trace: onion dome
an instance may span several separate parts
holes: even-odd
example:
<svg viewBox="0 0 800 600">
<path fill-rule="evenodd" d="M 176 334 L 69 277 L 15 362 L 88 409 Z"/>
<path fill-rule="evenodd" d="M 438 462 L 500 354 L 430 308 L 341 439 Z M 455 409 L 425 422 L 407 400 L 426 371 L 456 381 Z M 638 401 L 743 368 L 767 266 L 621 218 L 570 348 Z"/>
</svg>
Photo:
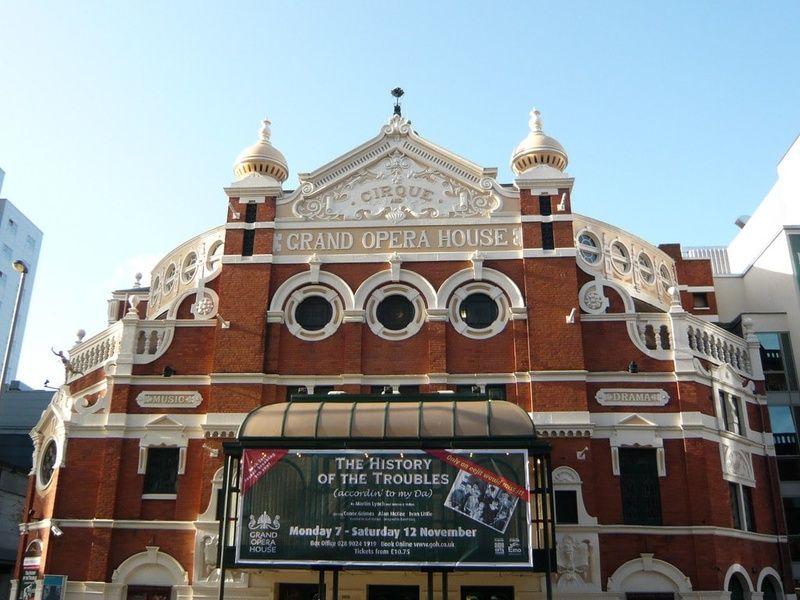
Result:
<svg viewBox="0 0 800 600">
<path fill-rule="evenodd" d="M 544 164 L 563 172 L 568 163 L 568 157 L 562 145 L 556 140 L 544 134 L 542 128 L 542 122 L 539 111 L 535 108 L 530 113 L 529 125 L 531 130 L 527 137 L 520 143 L 514 151 L 511 158 L 511 165 L 515 174 L 519 175 L 530 169 Z"/>
<path fill-rule="evenodd" d="M 288 176 L 288 168 L 286 160 L 282 153 L 273 146 L 270 141 L 271 132 L 269 120 L 263 119 L 260 131 L 260 137 L 259 141 L 243 150 L 236 159 L 234 166 L 234 173 L 237 178 L 241 178 L 251 173 L 259 173 L 273 178 L 279 182 L 283 182 Z"/>
</svg>

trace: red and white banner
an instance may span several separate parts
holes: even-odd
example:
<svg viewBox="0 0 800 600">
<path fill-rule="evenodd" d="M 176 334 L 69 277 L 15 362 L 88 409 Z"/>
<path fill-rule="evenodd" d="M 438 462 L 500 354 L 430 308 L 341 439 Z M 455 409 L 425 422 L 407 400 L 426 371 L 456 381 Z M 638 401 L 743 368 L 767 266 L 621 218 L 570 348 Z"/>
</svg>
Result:
<svg viewBox="0 0 800 600">
<path fill-rule="evenodd" d="M 496 486 L 509 494 L 513 495 L 522 499 L 527 502 L 529 499 L 529 491 L 523 487 L 511 481 L 484 467 L 473 462 L 468 459 L 441 449 L 426 449 L 427 453 L 450 465 L 468 473 L 476 477 Z"/>
<path fill-rule="evenodd" d="M 242 476 L 241 493 L 244 494 L 251 488 L 276 464 L 288 453 L 288 449 L 246 449 L 243 451 L 242 464 Z"/>
</svg>

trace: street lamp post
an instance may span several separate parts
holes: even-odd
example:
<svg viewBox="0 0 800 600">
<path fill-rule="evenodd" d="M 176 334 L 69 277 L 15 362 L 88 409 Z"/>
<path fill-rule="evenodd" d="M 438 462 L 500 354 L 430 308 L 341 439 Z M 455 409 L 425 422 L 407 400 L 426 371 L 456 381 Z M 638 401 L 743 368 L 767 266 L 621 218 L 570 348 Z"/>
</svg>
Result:
<svg viewBox="0 0 800 600">
<path fill-rule="evenodd" d="M 0 401 L 2 398 L 6 383 L 6 378 L 9 365 L 20 306 L 24 289 L 25 278 L 29 270 L 28 267 L 24 261 L 17 259 L 12 262 L 13 269 L 20 273 L 20 278 L 15 302 L 12 314 L 10 330 L 3 360 L 2 374 L 0 377 Z"/>
</svg>

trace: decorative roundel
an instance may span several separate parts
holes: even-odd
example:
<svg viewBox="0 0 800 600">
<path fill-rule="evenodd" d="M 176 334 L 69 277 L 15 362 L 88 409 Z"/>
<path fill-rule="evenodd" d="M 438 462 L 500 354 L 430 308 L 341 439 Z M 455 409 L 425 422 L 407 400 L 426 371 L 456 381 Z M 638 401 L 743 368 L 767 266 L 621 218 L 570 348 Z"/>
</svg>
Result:
<svg viewBox="0 0 800 600">
<path fill-rule="evenodd" d="M 651 258 L 646 253 L 642 252 L 638 256 L 638 270 L 642 281 L 651 286 L 655 281 L 655 270 Z"/>
<path fill-rule="evenodd" d="M 164 275 L 163 290 L 165 294 L 170 293 L 173 289 L 176 282 L 177 276 L 177 267 L 175 263 L 171 263 L 168 267 Z"/>
<path fill-rule="evenodd" d="M 55 439 L 50 439 L 46 444 L 39 460 L 38 472 L 37 477 L 39 485 L 43 488 L 49 485 L 52 479 L 57 461 L 58 449 Z"/>
<path fill-rule="evenodd" d="M 631 263 L 630 254 L 626 246 L 621 241 L 614 241 L 611 246 L 611 253 L 612 263 L 615 270 L 622 274 L 626 274 L 630 272 L 631 268 Z"/>
<path fill-rule="evenodd" d="M 504 293 L 500 288 L 486 282 L 474 282 L 457 288 L 449 300 L 448 310 L 450 321 L 458 332 L 467 337 L 478 339 L 483 339 L 491 337 L 503 330 L 510 316 L 510 306 Z"/>
<path fill-rule="evenodd" d="M 198 269 L 198 258 L 196 253 L 192 250 L 184 259 L 182 263 L 181 274 L 181 280 L 184 284 L 188 284 L 194 279 Z"/>
<path fill-rule="evenodd" d="M 426 318 L 427 313 L 423 297 L 417 290 L 402 284 L 390 284 L 374 291 L 366 303 L 366 312 L 368 325 L 375 334 L 385 339 L 394 340 L 401 340 L 411 337 L 419 331 Z"/>
<path fill-rule="evenodd" d="M 602 255 L 599 240 L 594 234 L 587 231 L 583 231 L 578 236 L 578 252 L 580 257 L 586 262 L 593 265 L 599 263 Z"/>
<path fill-rule="evenodd" d="M 317 341 L 327 338 L 337 330 L 342 321 L 344 312 L 344 305 L 335 290 L 321 285 L 308 285 L 294 291 L 290 296 L 285 305 L 284 312 L 285 323 L 292 334 L 302 339 L 310 341 Z"/>
</svg>

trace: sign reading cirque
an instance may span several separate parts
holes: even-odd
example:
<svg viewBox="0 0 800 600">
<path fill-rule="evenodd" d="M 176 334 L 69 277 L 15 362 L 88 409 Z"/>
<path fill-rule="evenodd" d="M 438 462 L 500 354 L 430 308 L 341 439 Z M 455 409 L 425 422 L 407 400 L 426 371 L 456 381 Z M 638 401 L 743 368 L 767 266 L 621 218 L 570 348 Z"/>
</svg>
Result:
<svg viewBox="0 0 800 600">
<path fill-rule="evenodd" d="M 532 568 L 527 450 L 317 450 L 245 449 L 242 458 L 241 502 L 237 535 L 236 563 L 259 565 L 331 565 L 385 567 L 429 566 L 460 568 Z"/>
</svg>

